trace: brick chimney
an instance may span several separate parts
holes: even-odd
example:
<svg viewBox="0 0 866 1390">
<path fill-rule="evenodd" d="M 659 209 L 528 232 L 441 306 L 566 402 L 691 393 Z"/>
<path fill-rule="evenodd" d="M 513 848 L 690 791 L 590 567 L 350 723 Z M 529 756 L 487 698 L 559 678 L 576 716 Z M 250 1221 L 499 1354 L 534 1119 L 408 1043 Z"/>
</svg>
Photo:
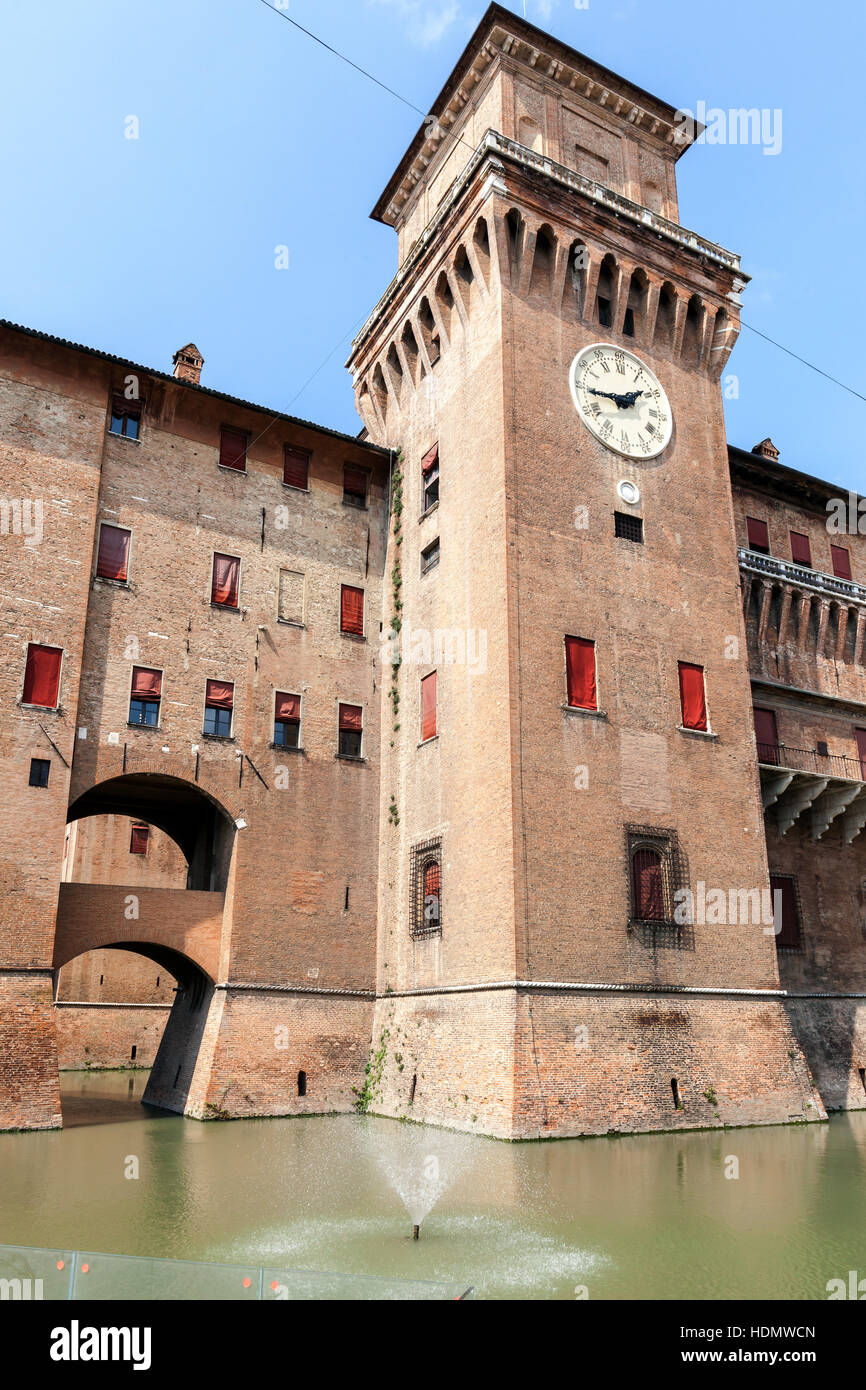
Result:
<svg viewBox="0 0 866 1390">
<path fill-rule="evenodd" d="M 774 462 L 778 461 L 779 457 L 779 451 L 773 443 L 769 436 L 752 448 L 751 452 L 762 457 Z"/>
<path fill-rule="evenodd" d="M 176 351 L 173 357 L 174 370 L 173 374 L 175 378 L 195 384 L 199 384 L 204 361 L 198 349 L 194 343 L 189 343 Z"/>
</svg>

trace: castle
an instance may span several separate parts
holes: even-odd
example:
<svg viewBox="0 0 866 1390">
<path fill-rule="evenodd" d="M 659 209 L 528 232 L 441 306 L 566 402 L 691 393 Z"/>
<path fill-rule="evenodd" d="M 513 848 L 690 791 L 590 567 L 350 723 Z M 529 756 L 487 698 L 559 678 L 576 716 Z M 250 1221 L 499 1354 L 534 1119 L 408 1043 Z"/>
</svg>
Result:
<svg viewBox="0 0 866 1390">
<path fill-rule="evenodd" d="M 784 466 L 769 439 L 748 452 L 726 444 L 721 387 L 747 280 L 737 256 L 679 225 L 675 166 L 688 147 L 674 109 L 495 4 L 490 6 L 373 211 L 398 237 L 398 271 L 355 341 L 349 365 L 364 431 L 355 438 L 204 388 L 196 344 L 178 350 L 171 375 L 8 323 L 0 327 L 4 619 L 0 727 L 6 777 L 0 857 L 0 1128 L 60 1125 L 59 1064 L 153 1063 L 146 1100 L 200 1118 L 368 1111 L 516 1139 L 824 1119 L 829 1108 L 866 1108 L 866 654 L 866 551 L 856 523 L 832 530 L 836 489 Z"/>
</svg>

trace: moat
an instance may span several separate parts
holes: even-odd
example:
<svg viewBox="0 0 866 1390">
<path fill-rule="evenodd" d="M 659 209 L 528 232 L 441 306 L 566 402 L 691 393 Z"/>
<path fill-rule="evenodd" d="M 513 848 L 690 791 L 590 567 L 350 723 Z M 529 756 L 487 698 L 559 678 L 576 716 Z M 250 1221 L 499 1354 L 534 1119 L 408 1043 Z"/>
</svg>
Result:
<svg viewBox="0 0 866 1390">
<path fill-rule="evenodd" d="M 70 1248 L 229 1263 L 243 1262 L 473 1285 L 478 1298 L 595 1299 L 824 1299 L 828 1280 L 866 1272 L 866 1112 L 835 1115 L 827 1124 L 512 1144 L 368 1117 L 343 1116 L 205 1124 L 140 1106 L 147 1073 L 63 1073 L 64 1132 L 0 1134 L 0 1244 Z M 411 1240 L 412 1206 L 431 1203 L 418 1243 Z M 125 1178 L 131 1156 L 138 1159 L 139 1178 Z"/>
</svg>

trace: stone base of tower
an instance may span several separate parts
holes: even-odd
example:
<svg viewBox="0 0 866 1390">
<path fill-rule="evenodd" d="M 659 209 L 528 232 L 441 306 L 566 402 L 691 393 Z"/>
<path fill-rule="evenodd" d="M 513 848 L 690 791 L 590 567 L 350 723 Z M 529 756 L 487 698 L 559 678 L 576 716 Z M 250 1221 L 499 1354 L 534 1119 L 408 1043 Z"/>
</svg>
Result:
<svg viewBox="0 0 866 1390">
<path fill-rule="evenodd" d="M 3 971 L 0 975 L 0 1130 L 57 1128 L 62 1125 L 51 973 Z"/>
<path fill-rule="evenodd" d="M 785 1006 L 793 1031 L 804 1054 L 827 1110 L 866 1109 L 866 999 L 848 999 L 794 998 L 787 1001 Z"/>
<path fill-rule="evenodd" d="M 370 1111 L 502 1138 L 529 1139 L 824 1120 L 827 1115 L 780 999 L 741 997 L 503 989 L 468 993 L 403 997 L 378 1001 L 373 1037 Z"/>
<path fill-rule="evenodd" d="M 207 987 L 200 999 L 178 1000 L 172 1011 L 143 1100 L 202 1120 L 349 1112 L 355 1107 L 369 1053 L 373 1001 L 360 997 Z"/>
</svg>

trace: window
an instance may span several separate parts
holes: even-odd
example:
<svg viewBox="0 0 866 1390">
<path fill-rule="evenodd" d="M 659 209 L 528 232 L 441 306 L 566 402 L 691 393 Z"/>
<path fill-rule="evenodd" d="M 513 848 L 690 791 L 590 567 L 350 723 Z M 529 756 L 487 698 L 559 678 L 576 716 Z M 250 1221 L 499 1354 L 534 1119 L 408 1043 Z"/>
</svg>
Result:
<svg viewBox="0 0 866 1390">
<path fill-rule="evenodd" d="M 599 325 L 603 327 L 610 328 L 612 324 L 611 301 L 607 296 L 599 295 L 597 298 L 598 320 Z"/>
<path fill-rule="evenodd" d="M 131 830 L 129 853 L 139 855 L 146 855 L 148 847 L 149 835 L 149 825 L 137 823 L 132 825 Z"/>
<path fill-rule="evenodd" d="M 128 573 L 131 532 L 127 529 L 103 522 L 100 526 L 96 573 L 97 577 L 123 582 L 127 581 Z"/>
<path fill-rule="evenodd" d="M 682 891 L 689 886 L 688 866 L 674 831 L 657 827 L 632 825 L 625 826 L 630 900 L 630 926 L 651 928 L 654 942 L 665 945 L 665 928 L 674 933 L 669 944 L 681 946 L 689 942 L 689 934 L 685 929 L 693 924 L 677 921 L 677 909 L 686 899 Z"/>
<path fill-rule="evenodd" d="M 341 588 L 341 610 L 340 629 L 342 633 L 359 636 L 364 636 L 364 590 L 343 584 Z"/>
<path fill-rule="evenodd" d="M 851 581 L 852 575 L 849 551 L 843 547 L 831 544 L 832 569 L 834 576 Z"/>
<path fill-rule="evenodd" d="M 643 543 L 643 522 L 642 518 L 628 514 L 614 512 L 615 524 L 615 536 L 632 542 Z"/>
<path fill-rule="evenodd" d="M 62 649 L 33 643 L 28 644 L 22 702 L 23 704 L 39 706 L 52 709 L 57 708 L 62 656 Z"/>
<path fill-rule="evenodd" d="M 422 514 L 428 512 L 439 500 L 439 447 L 437 442 L 424 457 L 421 464 L 422 480 Z"/>
<path fill-rule="evenodd" d="M 339 741 L 338 750 L 340 756 L 352 758 L 360 758 L 361 754 L 363 725 L 363 712 L 362 707 L 345 704 L 339 704 Z"/>
<path fill-rule="evenodd" d="M 442 934 L 442 853 L 441 840 L 437 838 L 424 841 L 412 847 L 411 862 L 411 933 L 414 938 Z"/>
<path fill-rule="evenodd" d="M 157 727 L 159 722 L 162 674 L 160 670 L 151 668 L 133 667 L 133 671 L 128 722 L 132 725 L 143 725 L 149 727 Z"/>
<path fill-rule="evenodd" d="M 634 850 L 632 857 L 632 895 L 633 915 L 635 919 L 645 921 L 662 921 L 666 920 L 665 902 L 664 861 L 660 851 L 652 848 L 642 847 Z"/>
<path fill-rule="evenodd" d="M 421 680 L 421 741 L 424 742 L 435 737 L 437 733 L 437 672 L 434 671 Z"/>
<path fill-rule="evenodd" d="M 367 471 L 356 466 L 344 465 L 344 480 L 343 503 L 361 509 L 367 509 L 368 475 Z"/>
<path fill-rule="evenodd" d="M 568 705 L 575 708 L 597 709 L 596 660 L 595 641 L 568 636 L 565 638 L 566 660 L 567 690 Z"/>
<path fill-rule="evenodd" d="M 285 443 L 284 454 L 283 483 L 287 486 L 302 490 L 309 490 L 309 474 L 310 452 Z"/>
<path fill-rule="evenodd" d="M 678 662 L 682 718 L 683 727 L 695 730 L 708 731 L 708 723 L 706 702 L 704 669 L 698 665 L 682 662 Z"/>
<path fill-rule="evenodd" d="M 213 553 L 211 603 L 217 606 L 232 608 L 238 608 L 240 557 L 219 553 Z"/>
<path fill-rule="evenodd" d="M 866 729 L 855 729 L 855 737 L 858 753 L 858 757 L 860 762 L 861 780 L 866 781 Z"/>
<path fill-rule="evenodd" d="M 424 549 L 421 554 L 421 572 L 422 576 L 438 565 L 440 558 L 440 542 L 438 537 L 433 542 Z"/>
<path fill-rule="evenodd" d="M 229 427 L 223 427 L 221 431 L 219 465 L 240 472 L 246 472 L 246 458 L 248 439 L 248 434 Z"/>
<path fill-rule="evenodd" d="M 767 764 L 779 765 L 780 760 L 780 752 L 776 718 L 775 712 L 771 709 L 755 707 L 753 712 L 758 761 Z"/>
<path fill-rule="evenodd" d="M 808 536 L 791 530 L 790 537 L 792 560 L 797 564 L 808 568 L 812 568 L 810 545 Z"/>
<path fill-rule="evenodd" d="M 121 393 L 115 393 L 112 398 L 109 432 L 115 435 L 135 440 L 139 438 L 142 404 L 141 400 L 134 400 L 126 399 Z"/>
<path fill-rule="evenodd" d="M 769 535 L 767 522 L 753 518 L 746 517 L 748 541 L 748 548 L 754 552 L 765 554 L 769 554 Z"/>
<path fill-rule="evenodd" d="M 234 684 L 209 679 L 206 684 L 206 699 L 203 731 L 207 736 L 227 738 L 231 736 Z"/>
<path fill-rule="evenodd" d="M 304 624 L 305 577 L 303 573 L 281 569 L 279 577 L 278 614 L 279 621 L 300 626 Z"/>
<path fill-rule="evenodd" d="M 770 874 L 770 885 L 773 896 L 774 920 L 777 947 L 785 949 L 798 949 L 801 943 L 800 914 L 798 896 L 795 877 L 787 875 Z M 777 918 L 777 905 L 781 909 Z M 777 892 L 781 897 L 776 897 Z"/>
<path fill-rule="evenodd" d="M 635 329 L 634 311 L 632 307 L 627 307 L 625 311 L 622 331 L 624 336 L 634 337 Z"/>
<path fill-rule="evenodd" d="M 42 788 L 47 787 L 49 778 L 50 766 L 50 760 L 34 758 L 30 761 L 29 786 Z"/>
<path fill-rule="evenodd" d="M 299 745 L 300 719 L 300 696 L 281 692 L 276 692 L 275 699 L 274 732 L 273 742 L 276 746 L 297 749 Z"/>
</svg>

